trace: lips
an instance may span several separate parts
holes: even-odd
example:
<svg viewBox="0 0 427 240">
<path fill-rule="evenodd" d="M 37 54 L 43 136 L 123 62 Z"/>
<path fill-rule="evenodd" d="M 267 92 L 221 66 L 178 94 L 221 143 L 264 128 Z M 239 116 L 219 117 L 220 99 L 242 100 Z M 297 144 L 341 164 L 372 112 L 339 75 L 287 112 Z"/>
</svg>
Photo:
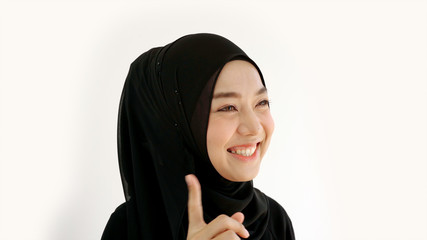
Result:
<svg viewBox="0 0 427 240">
<path fill-rule="evenodd" d="M 257 143 L 249 144 L 234 146 L 230 148 L 227 149 L 228 152 L 234 154 L 244 156 L 244 157 L 248 157 L 252 156 L 255 152 L 259 144 L 259 142 Z"/>
</svg>

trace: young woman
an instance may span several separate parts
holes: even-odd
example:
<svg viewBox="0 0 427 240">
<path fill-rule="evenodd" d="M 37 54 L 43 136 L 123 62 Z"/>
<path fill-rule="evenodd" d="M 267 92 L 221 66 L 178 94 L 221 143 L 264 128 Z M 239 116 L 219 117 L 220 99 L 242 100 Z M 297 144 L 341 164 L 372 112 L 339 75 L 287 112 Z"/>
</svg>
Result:
<svg viewBox="0 0 427 240">
<path fill-rule="evenodd" d="M 223 37 L 212 34 L 195 34 L 185 36 L 163 47 L 154 48 L 141 55 L 132 63 L 124 87 L 120 103 L 118 129 L 118 147 L 120 168 L 126 200 L 111 216 L 101 239 L 281 239 L 286 240 L 295 239 L 291 222 L 285 211 L 278 203 L 253 187 L 252 180 L 258 173 L 262 158 L 267 150 L 275 124 L 270 114 L 268 95 L 261 72 L 255 63 L 237 46 Z"/>
</svg>

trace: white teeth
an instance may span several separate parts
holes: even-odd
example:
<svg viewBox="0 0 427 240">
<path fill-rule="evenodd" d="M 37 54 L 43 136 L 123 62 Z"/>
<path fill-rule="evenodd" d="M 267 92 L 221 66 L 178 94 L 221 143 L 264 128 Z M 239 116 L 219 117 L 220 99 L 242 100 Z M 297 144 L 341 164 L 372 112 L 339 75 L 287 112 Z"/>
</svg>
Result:
<svg viewBox="0 0 427 240">
<path fill-rule="evenodd" d="M 230 150 L 231 153 L 238 154 L 244 156 L 252 156 L 256 150 L 256 147 L 252 147 L 254 148 L 239 149 L 235 151 L 236 150 Z"/>
</svg>

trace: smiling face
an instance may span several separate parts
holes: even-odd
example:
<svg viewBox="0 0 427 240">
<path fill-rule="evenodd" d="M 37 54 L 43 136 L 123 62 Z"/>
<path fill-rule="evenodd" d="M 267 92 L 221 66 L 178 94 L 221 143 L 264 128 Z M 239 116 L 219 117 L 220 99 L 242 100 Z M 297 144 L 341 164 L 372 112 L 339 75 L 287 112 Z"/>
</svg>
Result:
<svg viewBox="0 0 427 240">
<path fill-rule="evenodd" d="M 231 181 L 240 182 L 252 180 L 258 173 L 260 166 L 261 160 L 268 148 L 269 144 L 274 128 L 274 123 L 270 111 L 267 92 L 263 85 L 259 74 L 257 70 L 251 63 L 241 60 L 235 60 L 227 63 L 221 71 L 216 83 L 212 100 L 207 133 L 207 146 L 208 154 L 213 166 L 221 176 Z"/>
</svg>

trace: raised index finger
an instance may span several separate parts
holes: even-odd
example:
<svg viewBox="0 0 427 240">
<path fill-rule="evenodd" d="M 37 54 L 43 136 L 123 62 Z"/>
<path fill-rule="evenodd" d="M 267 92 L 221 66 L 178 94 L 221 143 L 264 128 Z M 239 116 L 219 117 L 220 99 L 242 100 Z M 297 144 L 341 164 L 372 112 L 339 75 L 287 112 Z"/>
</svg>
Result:
<svg viewBox="0 0 427 240">
<path fill-rule="evenodd" d="M 201 187 L 199 182 L 196 176 L 192 174 L 190 174 L 185 176 L 185 178 L 187 185 L 189 194 L 188 197 L 188 212 L 189 224 L 189 228 L 195 227 L 206 224 L 204 221 L 203 215 L 203 211 L 201 197 Z"/>
</svg>

